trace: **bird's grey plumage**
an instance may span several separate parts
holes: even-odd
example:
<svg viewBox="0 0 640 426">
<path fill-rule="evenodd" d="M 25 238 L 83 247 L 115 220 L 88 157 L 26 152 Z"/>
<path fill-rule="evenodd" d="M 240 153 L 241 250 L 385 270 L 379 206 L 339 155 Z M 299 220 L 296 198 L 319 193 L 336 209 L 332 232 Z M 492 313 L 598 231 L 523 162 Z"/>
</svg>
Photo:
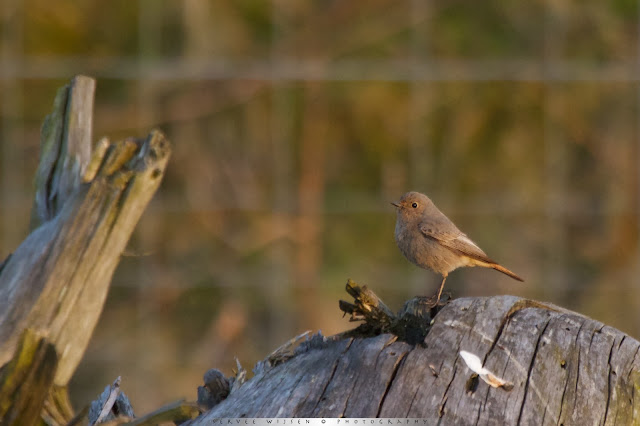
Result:
<svg viewBox="0 0 640 426">
<path fill-rule="evenodd" d="M 416 192 L 408 192 L 396 203 L 392 203 L 397 208 L 397 218 L 395 232 L 395 237 L 398 247 L 407 259 L 418 266 L 431 270 L 442 275 L 444 279 L 440 288 L 441 292 L 448 273 L 460 267 L 469 266 L 481 266 L 495 269 L 518 280 L 523 281 L 519 276 L 495 262 L 467 236 L 457 228 L 455 224 L 444 215 L 426 195 Z"/>
</svg>

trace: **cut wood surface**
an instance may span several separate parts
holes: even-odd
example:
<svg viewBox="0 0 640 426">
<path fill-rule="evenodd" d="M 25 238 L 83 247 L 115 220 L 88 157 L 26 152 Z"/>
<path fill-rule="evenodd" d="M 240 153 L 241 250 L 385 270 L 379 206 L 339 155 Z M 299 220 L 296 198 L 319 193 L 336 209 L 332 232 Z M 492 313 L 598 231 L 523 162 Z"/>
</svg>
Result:
<svg viewBox="0 0 640 426">
<path fill-rule="evenodd" d="M 455 299 L 439 311 L 433 320 L 424 311 L 428 332 L 421 343 L 411 344 L 401 340 L 393 333 L 358 338 L 350 333 L 330 338 L 317 335 L 301 345 L 290 359 L 275 365 L 259 363 L 255 376 L 240 386 L 233 386 L 228 397 L 189 425 L 206 425 L 214 418 L 229 417 L 374 417 L 427 418 L 430 424 L 562 424 L 566 425 L 611 424 L 627 425 L 640 423 L 640 343 L 621 332 L 596 321 L 558 307 L 511 296 Z M 461 350 L 478 356 L 485 369 L 513 385 L 495 388 L 479 380 L 460 355 Z M 388 324 L 401 319 L 406 313 L 384 321 Z M 371 306 L 364 306 L 363 312 L 371 312 Z M 370 333 L 373 327 L 366 327 L 365 332 Z"/>
<path fill-rule="evenodd" d="M 55 347 L 59 359 L 54 382 L 59 387 L 67 384 L 83 355 L 102 310 L 113 272 L 141 214 L 160 184 L 170 153 L 169 143 L 159 131 L 153 131 L 145 140 L 129 139 L 114 143 L 101 139 L 92 152 L 91 130 L 94 80 L 80 75 L 58 92 L 51 115 L 46 119 L 42 129 L 41 159 L 36 176 L 35 198 L 31 220 L 32 232 L 0 268 L 0 365 L 5 364 L 13 355 L 22 332 L 27 328 L 42 336 Z"/>
</svg>

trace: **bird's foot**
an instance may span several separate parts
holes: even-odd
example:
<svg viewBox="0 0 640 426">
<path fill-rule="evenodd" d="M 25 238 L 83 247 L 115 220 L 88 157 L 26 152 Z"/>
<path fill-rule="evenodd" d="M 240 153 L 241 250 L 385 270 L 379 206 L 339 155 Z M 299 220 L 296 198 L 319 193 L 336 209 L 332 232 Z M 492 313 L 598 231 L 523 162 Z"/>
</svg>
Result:
<svg viewBox="0 0 640 426">
<path fill-rule="evenodd" d="M 448 293 L 443 293 L 440 295 L 434 295 L 428 298 L 429 303 L 432 308 L 439 308 L 436 310 L 439 310 L 446 305 L 451 302 L 452 298 L 451 293 L 446 292 Z"/>
</svg>

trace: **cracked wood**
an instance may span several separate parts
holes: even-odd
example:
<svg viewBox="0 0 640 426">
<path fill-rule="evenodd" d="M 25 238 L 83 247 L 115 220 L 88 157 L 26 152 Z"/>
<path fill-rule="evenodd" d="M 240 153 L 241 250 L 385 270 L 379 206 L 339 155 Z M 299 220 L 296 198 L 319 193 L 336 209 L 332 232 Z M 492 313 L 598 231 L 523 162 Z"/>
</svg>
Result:
<svg viewBox="0 0 640 426">
<path fill-rule="evenodd" d="M 486 298 L 467 298 L 454 300 L 438 312 L 428 334 L 420 344 L 412 345 L 397 339 L 395 335 L 385 334 L 372 337 L 326 338 L 322 346 L 315 345 L 273 368 L 262 371 L 205 414 L 191 421 L 191 425 L 205 424 L 216 417 L 393 417 L 426 418 L 433 424 L 586 424 L 631 424 L 640 422 L 640 407 L 635 400 L 640 384 L 640 343 L 621 332 L 596 321 L 555 306 L 508 296 Z M 514 385 L 511 391 L 491 387 L 482 381 L 471 387 L 466 386 L 472 374 L 459 354 L 460 350 L 471 352 L 483 360 L 485 367 Z"/>
<path fill-rule="evenodd" d="M 170 153 L 169 143 L 160 132 L 154 131 L 145 139 L 128 139 L 123 142 L 111 144 L 103 138 L 92 153 L 91 129 L 93 98 L 95 83 L 91 78 L 79 76 L 58 92 L 51 115 L 44 122 L 41 138 L 41 160 L 35 179 L 36 191 L 31 220 L 32 232 L 0 268 L 0 366 L 12 357 L 22 331 L 28 328 L 45 337 L 54 346 L 59 358 L 54 383 L 59 386 L 66 385 L 81 359 L 100 315 L 114 270 L 134 228 L 146 206 L 160 184 Z"/>
</svg>

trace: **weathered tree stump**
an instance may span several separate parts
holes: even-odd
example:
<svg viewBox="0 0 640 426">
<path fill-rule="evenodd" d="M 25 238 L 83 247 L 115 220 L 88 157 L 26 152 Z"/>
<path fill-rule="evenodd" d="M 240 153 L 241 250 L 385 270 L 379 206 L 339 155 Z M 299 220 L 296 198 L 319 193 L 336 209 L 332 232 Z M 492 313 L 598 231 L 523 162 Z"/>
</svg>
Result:
<svg viewBox="0 0 640 426">
<path fill-rule="evenodd" d="M 114 143 L 102 138 L 92 151 L 91 133 L 93 102 L 95 83 L 93 79 L 80 76 L 58 91 L 52 112 L 46 119 L 42 129 L 40 162 L 36 177 L 36 191 L 31 220 L 32 232 L 8 259 L 0 264 L 0 362 L 3 381 L 0 388 L 0 424 L 11 423 L 11 416 L 28 395 L 35 401 L 44 401 L 44 416 L 50 424 L 65 424 L 72 415 L 66 390 L 66 386 L 84 353 L 102 310 L 113 272 L 141 214 L 160 184 L 170 153 L 169 143 L 160 132 L 154 131 L 145 139 L 129 139 Z M 26 329 L 40 338 L 38 347 L 51 349 L 54 355 L 40 356 L 28 351 L 18 342 Z M 24 370 L 42 374 L 38 386 L 33 386 L 34 381 L 8 382 Z M 31 424 L 23 419 L 18 424 Z"/>
<path fill-rule="evenodd" d="M 355 304 L 341 303 L 346 312 L 366 320 L 361 329 L 364 337 L 358 337 L 356 331 L 328 338 L 317 335 L 300 345 L 288 359 L 273 363 L 270 359 L 258 364 L 253 378 L 238 386 L 233 386 L 228 397 L 189 424 L 204 425 L 218 417 L 375 417 L 426 418 L 429 424 L 528 424 L 536 425 L 637 424 L 640 420 L 640 343 L 619 331 L 596 321 L 558 307 L 511 296 L 456 299 L 446 305 L 431 319 L 433 312 L 422 299 L 413 299 L 399 315 L 393 315 L 371 291 L 349 282 L 348 291 L 356 296 Z M 486 369 L 513 385 L 494 388 L 479 380 L 460 355 L 461 350 L 477 355 Z M 408 343 L 417 328 L 427 331 L 421 342 Z M 409 333 L 398 333 L 402 323 L 409 324 Z M 423 317 L 422 327 L 417 326 L 416 317 Z"/>
</svg>

